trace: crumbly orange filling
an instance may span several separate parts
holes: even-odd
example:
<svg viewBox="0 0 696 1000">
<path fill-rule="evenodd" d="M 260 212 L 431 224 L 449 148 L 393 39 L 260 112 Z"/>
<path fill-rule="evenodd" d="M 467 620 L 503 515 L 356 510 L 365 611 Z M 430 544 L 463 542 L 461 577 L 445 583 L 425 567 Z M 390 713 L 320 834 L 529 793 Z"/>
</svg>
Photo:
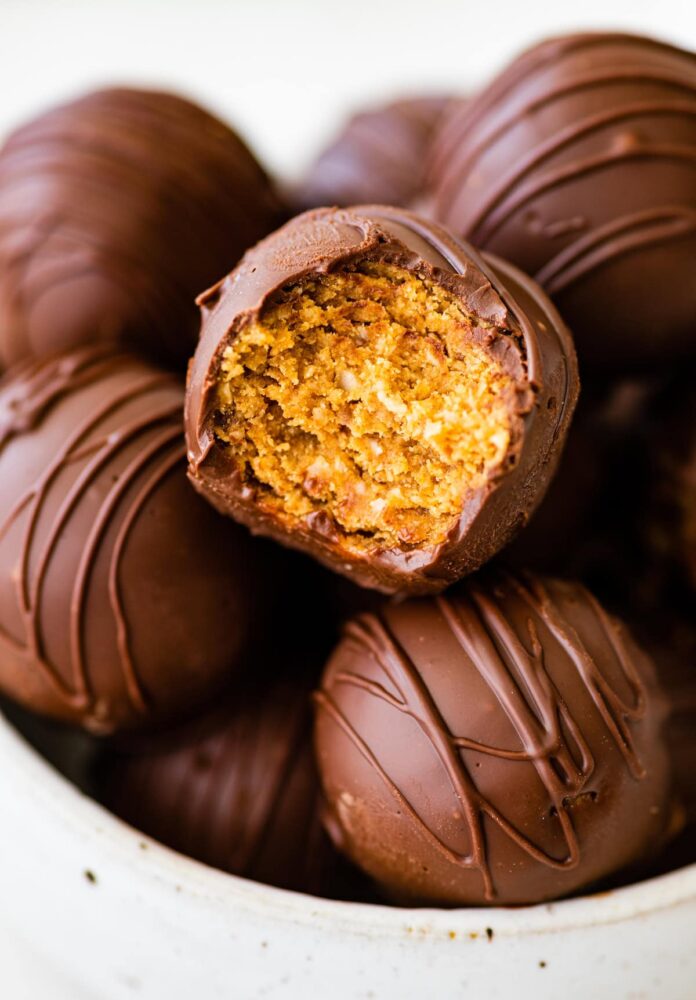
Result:
<svg viewBox="0 0 696 1000">
<path fill-rule="evenodd" d="M 256 485 L 259 504 L 289 525 L 319 510 L 330 516 L 347 547 L 358 550 L 431 546 L 443 541 L 460 512 L 467 495 L 481 487 L 506 456 L 511 443 L 513 380 L 480 344 L 472 342 L 471 332 L 476 323 L 452 294 L 429 279 L 384 262 L 362 262 L 352 267 L 298 282 L 265 308 L 258 320 L 242 328 L 224 353 L 217 389 L 216 432 L 247 479 Z"/>
</svg>

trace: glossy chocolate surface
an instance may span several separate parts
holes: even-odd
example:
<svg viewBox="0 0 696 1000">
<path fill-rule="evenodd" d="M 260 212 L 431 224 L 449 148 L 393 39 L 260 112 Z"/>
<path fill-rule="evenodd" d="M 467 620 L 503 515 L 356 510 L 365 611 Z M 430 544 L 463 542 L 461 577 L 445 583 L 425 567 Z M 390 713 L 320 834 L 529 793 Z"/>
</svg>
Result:
<svg viewBox="0 0 696 1000">
<path fill-rule="evenodd" d="M 573 344 L 567 329 L 541 290 L 515 268 L 495 258 L 484 259 L 438 227 L 406 211 L 382 206 L 367 206 L 346 210 L 320 210 L 299 216 L 249 252 L 234 272 L 200 298 L 203 318 L 200 344 L 189 369 L 186 414 L 190 480 L 216 507 L 260 533 L 307 552 L 359 584 L 389 592 L 434 593 L 489 560 L 527 520 L 541 498 L 556 467 L 578 393 L 578 375 Z M 443 543 L 428 549 L 394 549 L 372 552 L 361 558 L 345 551 L 329 517 L 309 517 L 292 531 L 257 504 L 255 484 L 245 481 L 214 432 L 216 381 L 225 347 L 234 340 L 238 330 L 254 319 L 284 286 L 309 275 L 326 274 L 354 260 L 387 261 L 435 281 L 462 301 L 464 309 L 488 329 L 487 348 L 516 381 L 517 414 L 523 430 L 500 468 L 493 473 L 482 488 L 463 498 L 461 515 Z"/>
<path fill-rule="evenodd" d="M 281 684 L 255 692 L 200 718 L 180 732 L 159 738 L 137 752 L 105 751 L 97 771 L 100 797 L 114 812 L 140 830 L 172 848 L 221 870 L 275 885 L 310 892 L 321 891 L 333 851 L 321 828 L 319 786 L 311 745 L 311 716 L 308 689 Z"/>
<path fill-rule="evenodd" d="M 199 498 L 186 480 L 182 426 L 183 387 L 175 377 L 132 357 L 93 347 L 25 364 L 0 382 L 0 687 L 8 695 L 33 710 L 82 725 L 97 733 L 149 726 L 196 709 L 235 676 L 259 612 L 261 555 L 247 533 L 217 514 Z"/>
<path fill-rule="evenodd" d="M 428 179 L 434 217 L 479 248 L 499 254 L 531 274 L 550 294 L 575 335 L 581 362 L 608 369 L 672 363 L 675 358 L 695 354 L 696 294 L 692 265 L 696 255 L 696 59 L 695 54 L 646 38 L 601 33 L 573 35 L 546 41 L 524 53 L 465 107 L 451 116 L 434 143 Z"/>
<path fill-rule="evenodd" d="M 443 97 L 415 97 L 398 100 L 388 105 L 363 111 L 353 116 L 312 165 L 295 193 L 295 202 L 302 209 L 336 205 L 341 206 L 376 203 L 409 207 L 422 192 L 428 147 L 439 124 L 456 99 Z"/>
<path fill-rule="evenodd" d="M 659 849 L 671 821 L 667 756 L 661 732 L 666 706 L 656 686 L 652 664 L 619 622 L 609 616 L 581 585 L 532 577 L 486 574 L 463 581 L 444 595 L 390 605 L 350 622 L 327 666 L 317 698 L 316 747 L 324 791 L 332 817 L 331 831 L 338 845 L 396 901 L 440 905 L 533 903 L 575 892 Z"/>
<path fill-rule="evenodd" d="M 127 89 L 106 89 L 55 108 L 12 133 L 0 152 L 0 366 L 95 342 L 111 341 L 145 352 L 157 360 L 181 368 L 195 347 L 198 331 L 195 296 L 230 269 L 246 249 L 278 224 L 281 209 L 268 177 L 243 142 L 228 127 L 195 104 L 170 94 Z"/>
</svg>

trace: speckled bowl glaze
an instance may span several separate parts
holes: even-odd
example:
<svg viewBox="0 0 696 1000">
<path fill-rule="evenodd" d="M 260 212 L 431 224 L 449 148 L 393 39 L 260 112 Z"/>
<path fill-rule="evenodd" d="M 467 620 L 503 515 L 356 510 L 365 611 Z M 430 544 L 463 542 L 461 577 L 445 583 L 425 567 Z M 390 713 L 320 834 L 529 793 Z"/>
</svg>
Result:
<svg viewBox="0 0 696 1000">
<path fill-rule="evenodd" d="M 696 989 L 696 865 L 613 892 L 533 907 L 449 910 L 409 909 L 328 901 L 279 890 L 217 872 L 162 847 L 117 820 L 58 773 L 0 715 L 0 995 L 9 1000 L 112 1000 L 135 997 L 172 1000 L 273 997 L 400 998 L 444 997 L 587 1000 L 653 997 L 690 1000 Z"/>
</svg>

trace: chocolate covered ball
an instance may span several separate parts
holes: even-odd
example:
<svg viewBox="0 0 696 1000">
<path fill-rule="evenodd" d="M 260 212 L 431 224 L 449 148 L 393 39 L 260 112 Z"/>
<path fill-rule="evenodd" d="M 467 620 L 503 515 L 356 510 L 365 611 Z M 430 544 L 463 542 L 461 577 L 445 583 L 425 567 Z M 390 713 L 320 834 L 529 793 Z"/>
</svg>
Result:
<svg viewBox="0 0 696 1000">
<path fill-rule="evenodd" d="M 347 206 L 364 203 L 380 203 L 408 207 L 422 192 L 427 151 L 437 126 L 455 99 L 431 96 L 406 98 L 355 114 L 319 156 L 303 179 L 295 195 L 296 204 L 305 209 L 332 205 Z"/>
<path fill-rule="evenodd" d="M 182 367 L 194 349 L 199 329 L 194 297 L 235 265 L 245 250 L 280 222 L 280 206 L 267 175 L 237 135 L 202 108 L 172 94 L 126 89 L 106 89 L 55 108 L 14 132 L 0 151 L 0 366 L 100 341 L 112 341 L 143 351 L 163 362 Z"/>
<path fill-rule="evenodd" d="M 404 210 L 378 205 L 343 210 L 325 209 L 300 215 L 248 253 L 236 271 L 203 296 L 202 338 L 189 371 L 186 422 L 191 482 L 217 507 L 257 532 L 309 553 L 358 584 L 388 592 L 435 592 L 481 565 L 506 544 L 539 502 L 558 460 L 578 392 L 576 361 L 570 334 L 539 287 L 500 259 L 484 259 L 437 227 Z"/>
<path fill-rule="evenodd" d="M 504 256 L 534 277 L 551 296 L 575 335 L 581 361 L 607 369 L 672 364 L 677 357 L 695 354 L 696 286 L 692 275 L 696 252 L 696 58 L 694 54 L 648 38 L 599 33 L 566 36 L 546 41 L 523 54 L 466 106 L 451 116 L 434 142 L 429 174 L 433 216 L 478 247 Z"/>
<path fill-rule="evenodd" d="M 311 716 L 308 690 L 279 684 L 270 690 L 253 692 L 195 722 L 180 733 L 162 737 L 136 752 L 105 751 L 97 771 L 100 799 L 127 822 L 171 848 L 224 871 L 287 888 L 317 893 L 325 886 L 333 851 L 321 827 L 319 786 L 311 745 Z"/>
<path fill-rule="evenodd" d="M 182 425 L 183 389 L 178 380 L 143 361 L 97 348 L 85 348 L 41 361 L 27 362 L 0 383 L 0 690 L 32 710 L 81 725 L 96 733 L 150 726 L 192 710 L 217 693 L 242 666 L 242 658 L 257 619 L 261 594 L 259 546 L 232 522 L 217 515 L 187 483 Z"/>
<path fill-rule="evenodd" d="M 608 615 L 581 584 L 502 574 L 468 578 L 444 595 L 384 606 L 378 615 L 364 615 L 350 623 L 327 666 L 317 697 L 316 747 L 324 791 L 333 820 L 329 827 L 339 847 L 396 902 L 431 905 L 530 904 L 581 890 L 658 849 L 672 820 L 667 757 L 661 731 L 666 703 L 657 688 L 652 664 L 619 622 Z"/>
</svg>

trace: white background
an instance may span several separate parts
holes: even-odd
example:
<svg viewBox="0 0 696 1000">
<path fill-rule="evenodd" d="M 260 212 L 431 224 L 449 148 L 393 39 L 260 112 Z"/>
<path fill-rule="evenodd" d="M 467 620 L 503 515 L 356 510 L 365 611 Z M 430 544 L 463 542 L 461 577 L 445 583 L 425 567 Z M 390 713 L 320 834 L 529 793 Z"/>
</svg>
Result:
<svg viewBox="0 0 696 1000">
<path fill-rule="evenodd" d="M 352 107 L 406 92 L 469 91 L 496 72 L 512 54 L 546 34 L 582 27 L 605 27 L 652 33 L 688 48 L 696 48 L 696 0 L 455 0 L 191 0 L 0 0 L 0 135 L 50 103 L 100 83 L 129 82 L 172 87 L 199 99 L 235 124 L 251 142 L 272 171 L 290 176 L 299 172 Z"/>
</svg>

